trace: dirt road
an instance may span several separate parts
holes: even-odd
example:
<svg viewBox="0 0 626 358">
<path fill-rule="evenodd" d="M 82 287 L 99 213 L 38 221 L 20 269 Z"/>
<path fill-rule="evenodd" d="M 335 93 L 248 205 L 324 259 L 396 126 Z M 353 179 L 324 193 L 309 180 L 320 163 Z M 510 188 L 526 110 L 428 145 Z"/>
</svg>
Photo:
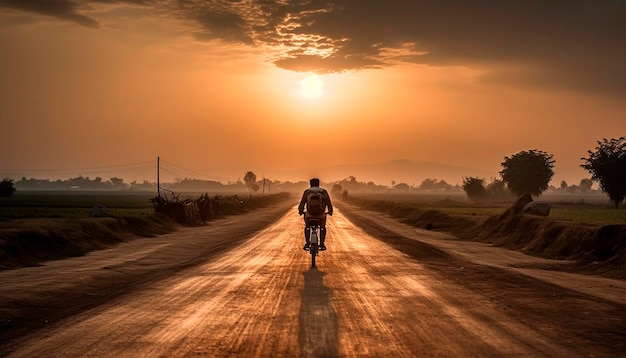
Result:
<svg viewBox="0 0 626 358">
<path fill-rule="evenodd" d="M 201 228 L 190 228 L 154 239 L 141 239 L 80 258 L 58 261 L 39 267 L 0 272 L 0 313 L 3 317 L 0 355 L 14 357 L 72 356 L 171 357 L 181 356 L 254 357 L 382 357 L 617 357 L 626 356 L 626 283 L 541 269 L 543 261 L 494 248 L 455 241 L 445 235 L 415 230 L 373 213 L 355 213 L 350 206 L 339 206 L 334 217 L 329 218 L 328 250 L 319 256 L 317 269 L 311 269 L 309 256 L 302 249 L 302 224 L 294 209 L 283 207 L 226 219 Z"/>
</svg>

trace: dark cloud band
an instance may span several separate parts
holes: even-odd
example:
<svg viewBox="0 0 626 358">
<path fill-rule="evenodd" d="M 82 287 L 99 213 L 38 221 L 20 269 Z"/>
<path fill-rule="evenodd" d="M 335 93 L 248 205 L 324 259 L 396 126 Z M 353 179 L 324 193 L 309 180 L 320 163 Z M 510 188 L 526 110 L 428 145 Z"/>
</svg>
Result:
<svg viewBox="0 0 626 358">
<path fill-rule="evenodd" d="M 534 0 L 516 1 L 484 0 L 479 2 L 460 0 L 439 1 L 371 0 L 308 1 L 266 0 L 247 1 L 201 0 L 95 0 L 90 3 L 130 3 L 151 6 L 172 16 L 189 20 L 197 26 L 189 31 L 198 39 L 242 43 L 276 50 L 274 62 L 277 66 L 293 71 L 315 71 L 323 73 L 382 67 L 404 62 L 433 66 L 465 66 L 486 71 L 483 81 L 518 85 L 560 87 L 583 91 L 603 92 L 619 96 L 626 96 L 626 67 L 619 62 L 626 57 L 626 2 L 609 0 Z M 78 2 L 69 0 L 0 0 L 0 5 L 51 16 L 89 27 L 97 27 L 97 21 L 82 14 Z"/>
</svg>

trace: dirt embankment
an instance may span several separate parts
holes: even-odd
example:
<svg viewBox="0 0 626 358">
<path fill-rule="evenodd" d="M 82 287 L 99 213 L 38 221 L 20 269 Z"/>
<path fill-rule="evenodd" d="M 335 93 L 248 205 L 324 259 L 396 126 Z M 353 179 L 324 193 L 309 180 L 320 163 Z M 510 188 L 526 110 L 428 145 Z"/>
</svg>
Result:
<svg viewBox="0 0 626 358">
<path fill-rule="evenodd" d="M 626 225 L 616 225 L 594 226 L 557 221 L 552 218 L 521 214 L 510 210 L 499 216 L 487 217 L 464 215 L 452 215 L 434 210 L 426 210 L 404 203 L 367 200 L 349 197 L 348 202 L 366 209 L 385 213 L 407 224 L 424 229 L 448 232 L 464 240 L 487 242 L 494 245 L 521 251 L 527 254 L 557 260 L 569 260 L 575 263 L 569 269 L 576 272 L 602 275 L 608 277 L 622 279 L 626 278 Z"/>
<path fill-rule="evenodd" d="M 557 221 L 550 218 L 512 213 L 492 217 L 465 215 L 451 215 L 439 211 L 422 209 L 405 203 L 347 198 L 349 203 L 368 209 L 385 213 L 407 224 L 426 229 L 451 233 L 461 239 L 485 242 L 545 258 L 575 261 L 570 269 L 577 272 L 599 274 L 613 278 L 626 278 L 626 225 L 591 226 Z M 36 265 L 49 260 L 85 255 L 89 252 L 100 249 L 139 237 L 152 237 L 176 230 L 180 225 L 162 215 L 147 215 L 143 217 L 64 219 L 27 219 L 0 221 L 0 270 Z M 243 206 L 238 204 L 226 209 L 225 215 L 234 215 L 288 199 L 289 195 L 276 196 L 266 196 L 264 200 L 250 200 Z"/>
<path fill-rule="evenodd" d="M 139 217 L 66 218 L 36 218 L 5 220 L 0 221 L 0 270 L 39 265 L 46 261 L 71 257 L 83 256 L 92 251 L 102 249 L 141 237 L 153 237 L 172 232 L 182 226 L 168 216 L 161 214 L 152 214 Z M 288 200 L 291 196 L 286 193 L 251 198 L 245 202 L 238 200 L 234 201 L 223 200 L 219 217 L 242 214 L 247 211 L 264 207 Z"/>
</svg>

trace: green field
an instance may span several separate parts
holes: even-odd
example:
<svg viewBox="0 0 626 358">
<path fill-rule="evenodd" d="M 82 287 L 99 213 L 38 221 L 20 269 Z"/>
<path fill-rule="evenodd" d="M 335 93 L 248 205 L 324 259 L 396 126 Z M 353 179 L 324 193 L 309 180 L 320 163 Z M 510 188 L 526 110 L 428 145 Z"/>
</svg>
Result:
<svg viewBox="0 0 626 358">
<path fill-rule="evenodd" d="M 88 217 L 92 207 L 96 205 L 101 205 L 107 207 L 112 215 L 119 216 L 135 216 L 149 214 L 154 212 L 150 199 L 155 196 L 147 193 L 131 194 L 123 194 L 112 192 L 84 192 L 78 193 L 56 192 L 20 192 L 9 198 L 0 198 L 0 218 L 12 219 L 17 218 L 73 218 Z"/>
<path fill-rule="evenodd" d="M 556 220 L 572 222 L 584 224 L 597 225 L 617 224 L 626 225 L 626 210 L 622 209 L 618 210 L 599 207 L 587 206 L 574 207 L 568 206 L 553 206 L 550 213 L 550 217 Z M 493 216 L 502 214 L 507 208 L 495 207 L 440 207 L 435 206 L 428 208 L 450 214 L 469 215 L 476 215 Z"/>
<path fill-rule="evenodd" d="M 155 193 L 143 192 L 135 193 L 121 192 L 105 192 L 101 191 L 85 192 L 50 191 L 22 191 L 9 198 L 0 198 L 0 219 L 43 218 L 87 218 L 93 206 L 100 205 L 106 207 L 113 216 L 122 217 L 131 217 L 144 216 L 148 214 L 154 214 L 154 207 L 150 200 L 155 197 Z M 218 197 L 225 199 L 229 198 L 228 203 L 234 202 L 236 206 L 240 206 L 238 198 L 242 199 L 249 210 L 256 207 L 265 205 L 264 203 L 284 198 L 284 195 L 278 194 L 267 195 L 263 197 L 257 195 L 250 197 L 247 193 L 227 194 L 221 193 Z M 180 193 L 177 199 L 182 200 L 189 198 L 196 199 L 203 193 Z M 223 205 L 222 209 L 226 209 L 225 214 L 229 214 L 233 210 L 228 210 Z"/>
<path fill-rule="evenodd" d="M 19 218 L 75 218 L 88 217 L 92 207 L 97 204 L 107 207 L 112 215 L 123 217 L 141 216 L 154 213 L 150 199 L 154 197 L 154 193 L 86 192 L 50 192 L 18 192 L 10 198 L 0 198 L 0 218 L 10 219 Z M 536 200 L 548 201 L 552 206 L 550 217 L 557 220 L 594 225 L 619 224 L 626 225 L 626 212 L 625 208 L 614 209 L 606 197 L 597 195 L 584 197 L 572 195 L 545 195 Z M 359 194 L 353 196 L 362 199 L 396 202 L 426 210 L 435 210 L 450 214 L 480 216 L 492 216 L 501 214 L 512 205 L 512 201 L 505 202 L 476 204 L 469 202 L 464 194 Z M 179 198 L 192 197 L 197 194 L 181 195 Z"/>
<path fill-rule="evenodd" d="M 534 200 L 547 201 L 552 207 L 550 214 L 551 219 L 576 223 L 594 225 L 602 225 L 615 224 L 626 225 L 626 209 L 622 208 L 615 210 L 607 197 L 600 195 L 587 196 L 567 195 L 546 195 Z M 434 210 L 454 215 L 489 216 L 500 215 L 513 204 L 513 199 L 506 202 L 476 204 L 469 202 L 464 194 L 447 195 L 443 194 L 354 194 L 354 198 L 385 201 L 401 203 L 417 209 L 426 210 Z"/>
</svg>

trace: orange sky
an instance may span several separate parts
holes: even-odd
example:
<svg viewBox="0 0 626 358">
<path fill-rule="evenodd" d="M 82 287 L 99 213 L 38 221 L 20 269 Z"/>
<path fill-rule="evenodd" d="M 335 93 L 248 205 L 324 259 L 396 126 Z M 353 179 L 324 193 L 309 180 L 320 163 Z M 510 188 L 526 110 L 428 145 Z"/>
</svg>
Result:
<svg viewBox="0 0 626 358">
<path fill-rule="evenodd" d="M 180 168 L 163 174 L 226 181 L 240 179 L 247 170 L 278 180 L 306 180 L 316 169 L 348 164 L 375 164 L 401 159 L 466 167 L 496 175 L 504 158 L 523 150 L 538 149 L 555 155 L 556 165 L 553 186 L 564 180 L 573 185 L 590 176 L 578 166 L 599 139 L 626 136 L 626 45 L 626 3 L 613 1 L 517 2 L 492 1 L 480 7 L 462 1 L 439 4 L 423 1 L 336 1 L 332 7 L 317 5 L 281 5 L 281 1 L 84 1 L 60 0 L 33 3 L 15 0 L 0 0 L 0 176 L 42 178 L 108 175 L 134 180 L 154 180 L 153 160 L 158 156 Z M 325 90 L 322 96 L 310 99 L 302 94 L 301 81 L 313 72 L 319 73 Z M 351 173 L 340 173 L 324 180 L 339 180 Z M 453 184 L 461 180 L 442 177 Z M 318 144 L 315 151 L 309 148 L 311 142 Z"/>
</svg>

